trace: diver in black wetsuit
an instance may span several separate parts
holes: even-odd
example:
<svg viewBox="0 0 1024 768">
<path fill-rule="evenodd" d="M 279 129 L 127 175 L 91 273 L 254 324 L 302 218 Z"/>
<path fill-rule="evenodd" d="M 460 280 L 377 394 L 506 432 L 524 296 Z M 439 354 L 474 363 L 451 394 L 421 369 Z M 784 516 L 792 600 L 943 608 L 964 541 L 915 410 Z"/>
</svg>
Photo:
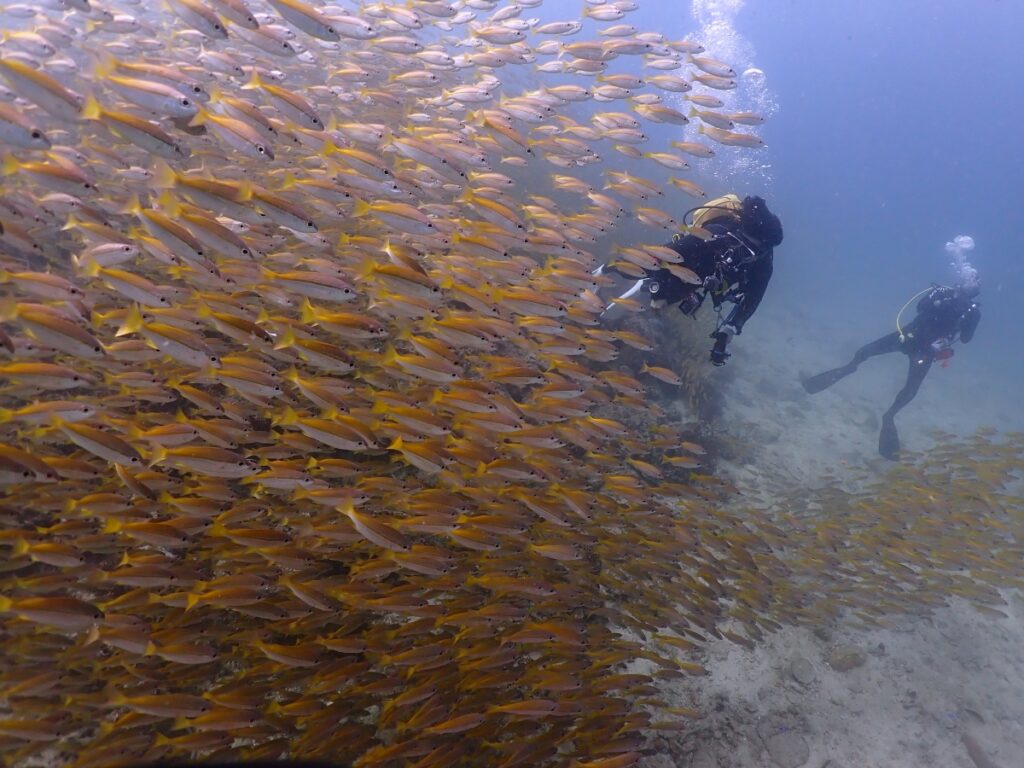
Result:
<svg viewBox="0 0 1024 768">
<path fill-rule="evenodd" d="M 894 421 L 895 414 L 914 398 L 933 361 L 947 359 L 953 355 L 952 344 L 958 339 L 966 344 L 972 339 L 980 318 L 979 306 L 976 299 L 980 288 L 975 284 L 952 287 L 935 285 L 917 304 L 917 315 L 907 326 L 867 344 L 858 350 L 849 364 L 822 373 L 802 381 L 805 391 L 812 394 L 820 392 L 856 370 L 859 364 L 871 357 L 892 352 L 902 352 L 909 357 L 909 370 L 906 382 L 883 417 L 879 441 L 879 453 L 892 461 L 899 457 L 899 440 Z"/>
<path fill-rule="evenodd" d="M 741 203 L 735 195 L 729 195 L 695 209 L 694 224 L 704 237 L 692 234 L 678 235 L 667 245 L 682 257 L 680 264 L 695 275 L 696 281 L 686 282 L 666 267 L 648 272 L 648 288 L 654 308 L 677 303 L 684 314 L 692 317 L 708 295 L 717 312 L 726 300 L 734 305 L 711 336 L 715 341 L 709 357 L 714 366 L 723 366 L 730 355 L 726 349 L 733 336 L 738 335 L 763 298 L 773 271 L 773 249 L 782 242 L 783 234 L 779 218 L 770 212 L 764 200 L 759 197 L 746 197 Z"/>
</svg>

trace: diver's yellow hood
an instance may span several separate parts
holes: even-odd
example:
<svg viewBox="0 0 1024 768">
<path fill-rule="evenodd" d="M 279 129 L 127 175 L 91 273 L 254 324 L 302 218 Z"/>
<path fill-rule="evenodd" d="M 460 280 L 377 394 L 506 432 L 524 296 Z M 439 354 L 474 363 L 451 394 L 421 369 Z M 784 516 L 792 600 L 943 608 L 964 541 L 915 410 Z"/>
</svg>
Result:
<svg viewBox="0 0 1024 768">
<path fill-rule="evenodd" d="M 704 227 L 712 221 L 724 217 L 730 217 L 739 218 L 742 205 L 740 198 L 734 194 L 727 194 L 709 201 L 699 208 L 694 209 L 692 227 Z"/>
</svg>

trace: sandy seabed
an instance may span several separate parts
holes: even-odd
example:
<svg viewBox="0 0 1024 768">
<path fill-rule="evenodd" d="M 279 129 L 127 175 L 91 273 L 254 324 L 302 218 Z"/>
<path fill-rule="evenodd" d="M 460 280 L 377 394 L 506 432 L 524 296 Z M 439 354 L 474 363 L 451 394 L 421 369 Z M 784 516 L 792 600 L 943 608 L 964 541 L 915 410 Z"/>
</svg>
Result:
<svg viewBox="0 0 1024 768">
<path fill-rule="evenodd" d="M 1024 765 L 1024 597 L 1008 593 L 1007 619 L 984 614 L 958 598 L 928 617 L 895 617 L 887 628 L 869 628 L 844 620 L 832 628 L 786 627 L 749 650 L 726 640 L 710 642 L 704 649 L 707 677 L 683 679 L 667 691 L 672 704 L 697 708 L 705 715 L 684 730 L 655 739 L 656 754 L 645 759 L 644 768 L 1015 768 Z M 746 502 L 765 507 L 831 480 L 853 486 L 882 477 L 890 465 L 876 453 L 880 417 L 905 380 L 907 361 L 899 354 L 866 362 L 857 373 L 827 391 L 811 397 L 800 387 L 799 378 L 844 363 L 866 339 L 822 322 L 811 323 L 797 311 L 785 308 L 761 314 L 735 342 L 729 367 L 719 372 L 725 408 L 717 430 L 744 437 L 756 447 L 740 461 L 719 465 L 717 472 L 735 482 Z M 896 418 L 905 451 L 925 450 L 935 443 L 935 431 L 967 436 L 983 425 L 1021 431 L 1022 411 L 1012 383 L 982 369 L 988 362 L 973 349 L 962 349 L 948 368 L 933 368 L 916 399 Z"/>
</svg>

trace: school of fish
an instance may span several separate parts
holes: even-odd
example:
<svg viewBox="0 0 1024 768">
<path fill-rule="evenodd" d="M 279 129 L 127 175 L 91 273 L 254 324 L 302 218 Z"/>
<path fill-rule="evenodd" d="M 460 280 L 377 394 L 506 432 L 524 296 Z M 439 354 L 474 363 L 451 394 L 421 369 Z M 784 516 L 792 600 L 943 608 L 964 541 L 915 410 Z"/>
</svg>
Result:
<svg viewBox="0 0 1024 768">
<path fill-rule="evenodd" d="M 11 766 L 38 759 L 84 767 L 173 758 L 312 757 L 357 765 L 629 766 L 640 760 L 649 732 L 676 729 L 696 712 L 661 707 L 657 685 L 704 672 L 693 657 L 708 636 L 749 644 L 789 615 L 780 529 L 763 516 L 730 512 L 728 487 L 701 472 L 706 450 L 664 420 L 643 379 L 680 388 L 684 381 L 655 358 L 632 374 L 614 366 L 620 349 L 655 353 L 642 334 L 603 326 L 594 267 L 611 254 L 625 273 L 675 263 L 675 253 L 661 245 L 704 190 L 683 176 L 692 163 L 714 163 L 714 145 L 757 149 L 759 115 L 725 112 L 717 93 L 736 88 L 735 72 L 692 42 L 639 31 L 627 23 L 634 1 L 586 2 L 582 17 L 544 23 L 528 17 L 541 0 L 415 0 L 347 8 L 298 0 L 167 0 L 166 6 L 104 0 L 8 3 L 0 55 L 0 490 L 0 756 Z M 706 141 L 675 141 L 645 152 L 651 136 L 693 120 Z M 640 222 L 652 244 L 615 241 L 616 228 Z"/>
</svg>

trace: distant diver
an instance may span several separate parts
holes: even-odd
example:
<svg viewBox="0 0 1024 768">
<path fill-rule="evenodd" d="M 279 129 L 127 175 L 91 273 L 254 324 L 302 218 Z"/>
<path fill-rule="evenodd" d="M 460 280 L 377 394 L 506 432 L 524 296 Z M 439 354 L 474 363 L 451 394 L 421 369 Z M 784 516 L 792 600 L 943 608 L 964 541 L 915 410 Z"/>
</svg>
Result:
<svg viewBox="0 0 1024 768">
<path fill-rule="evenodd" d="M 783 241 L 783 232 L 780 219 L 769 210 L 763 198 L 750 195 L 741 201 L 737 195 L 729 194 L 687 211 L 693 217 L 685 234 L 677 234 L 666 245 L 681 256 L 679 263 L 653 270 L 645 270 L 647 276 L 637 281 L 620 299 L 630 296 L 646 284 L 652 308 L 658 309 L 677 303 L 683 314 L 693 317 L 708 295 L 718 313 L 725 301 L 734 305 L 726 317 L 720 318 L 712 337 L 715 341 L 710 353 L 710 362 L 716 366 L 723 366 L 731 355 L 725 350 L 734 336 L 740 334 L 745 323 L 753 314 L 764 296 L 773 271 L 773 249 Z M 614 266 L 603 266 L 595 272 L 617 271 Z"/>
<path fill-rule="evenodd" d="M 897 330 L 861 347 L 847 364 L 806 379 L 802 383 L 805 390 L 812 394 L 822 391 L 856 370 L 859 364 L 871 357 L 892 352 L 902 352 L 908 356 L 909 368 L 907 380 L 890 407 L 883 416 L 878 448 L 881 455 L 890 460 L 897 460 L 901 448 L 894 420 L 895 414 L 913 399 L 933 362 L 946 360 L 953 355 L 952 345 L 958 340 L 967 343 L 972 339 L 980 319 L 980 312 L 977 300 L 980 288 L 975 271 L 961 258 L 959 262 L 961 282 L 954 286 L 934 285 L 911 298 L 897 316 Z M 917 305 L 917 316 L 905 326 L 899 325 L 903 309 L 924 293 Z M 956 245 L 968 241 L 973 248 L 973 241 L 962 236 L 946 247 L 952 252 Z"/>
</svg>

